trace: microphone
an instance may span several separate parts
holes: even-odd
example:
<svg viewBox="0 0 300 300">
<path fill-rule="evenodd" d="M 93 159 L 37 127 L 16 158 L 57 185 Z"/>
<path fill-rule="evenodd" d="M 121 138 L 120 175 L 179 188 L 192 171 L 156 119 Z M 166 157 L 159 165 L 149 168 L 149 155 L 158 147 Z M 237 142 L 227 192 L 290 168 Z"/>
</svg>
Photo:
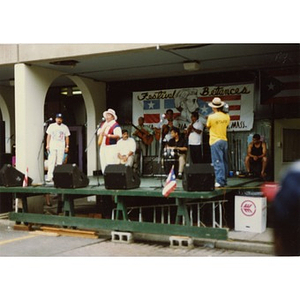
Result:
<svg viewBox="0 0 300 300">
<path fill-rule="evenodd" d="M 103 117 L 102 117 L 101 121 L 98 123 L 97 128 L 98 130 L 101 126 L 101 125 L 107 120 Z"/>
<path fill-rule="evenodd" d="M 50 118 L 44 122 L 44 126 L 45 126 L 49 123 L 53 121 L 53 120 L 54 119 Z"/>
</svg>

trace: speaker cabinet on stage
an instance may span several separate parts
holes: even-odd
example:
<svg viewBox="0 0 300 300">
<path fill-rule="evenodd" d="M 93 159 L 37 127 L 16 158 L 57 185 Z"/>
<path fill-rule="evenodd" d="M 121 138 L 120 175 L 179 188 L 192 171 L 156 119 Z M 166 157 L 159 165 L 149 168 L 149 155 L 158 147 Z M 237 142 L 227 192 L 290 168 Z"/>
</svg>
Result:
<svg viewBox="0 0 300 300">
<path fill-rule="evenodd" d="M 104 176 L 105 188 L 108 189 L 131 189 L 138 188 L 140 185 L 140 179 L 138 175 L 134 172 L 133 171 L 131 167 L 120 164 L 115 164 L 113 165 L 107 165 L 104 172 Z"/>
<path fill-rule="evenodd" d="M 23 181 L 25 176 L 26 175 L 16 169 L 11 165 L 10 164 L 6 164 L 1 168 L 0 173 L 0 186 L 11 187 L 23 186 Z M 32 182 L 32 180 L 29 176 L 28 178 L 28 186 L 30 186 Z"/>
<path fill-rule="evenodd" d="M 12 164 L 12 154 L 10 153 L 0 153 L 0 168 L 1 168 L 6 164 Z"/>
<path fill-rule="evenodd" d="M 54 184 L 56 188 L 80 188 L 85 187 L 89 184 L 89 180 L 87 176 L 78 168 L 76 164 L 66 164 L 62 165 L 57 165 L 54 170 L 53 174 L 53 178 Z"/>
<path fill-rule="evenodd" d="M 210 164 L 190 164 L 192 165 L 185 166 L 184 171 L 182 185 L 184 190 L 187 191 L 212 191 L 214 190 L 215 180 L 215 175 L 213 166 Z"/>
</svg>

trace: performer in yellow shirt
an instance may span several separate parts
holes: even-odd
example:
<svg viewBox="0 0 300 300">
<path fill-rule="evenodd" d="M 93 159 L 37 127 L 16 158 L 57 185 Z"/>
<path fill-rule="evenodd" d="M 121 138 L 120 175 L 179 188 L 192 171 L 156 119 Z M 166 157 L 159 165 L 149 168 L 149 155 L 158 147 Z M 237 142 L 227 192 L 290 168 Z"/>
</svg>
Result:
<svg viewBox="0 0 300 300">
<path fill-rule="evenodd" d="M 230 120 L 230 116 L 226 113 L 224 113 L 222 109 L 225 103 L 219 98 L 215 97 L 208 105 L 212 107 L 213 113 L 209 115 L 207 121 L 207 125 L 206 125 L 209 130 L 209 142 L 211 150 L 211 157 L 214 168 L 216 181 L 214 186 L 217 188 L 225 186 L 227 184 L 228 166 L 228 153 L 227 132 L 227 128 L 229 124 Z"/>
</svg>

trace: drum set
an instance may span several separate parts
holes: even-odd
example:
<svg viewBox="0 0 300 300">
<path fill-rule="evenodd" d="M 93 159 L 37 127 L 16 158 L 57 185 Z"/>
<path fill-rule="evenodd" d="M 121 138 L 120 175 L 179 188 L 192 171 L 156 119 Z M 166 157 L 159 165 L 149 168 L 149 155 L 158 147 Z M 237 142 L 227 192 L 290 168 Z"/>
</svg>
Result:
<svg viewBox="0 0 300 300">
<path fill-rule="evenodd" d="M 163 161 L 164 169 L 166 174 L 169 174 L 170 171 L 173 165 L 174 165 L 174 171 L 176 176 L 178 175 L 179 159 L 179 154 L 178 150 L 170 148 L 164 148 L 163 155 Z"/>
</svg>

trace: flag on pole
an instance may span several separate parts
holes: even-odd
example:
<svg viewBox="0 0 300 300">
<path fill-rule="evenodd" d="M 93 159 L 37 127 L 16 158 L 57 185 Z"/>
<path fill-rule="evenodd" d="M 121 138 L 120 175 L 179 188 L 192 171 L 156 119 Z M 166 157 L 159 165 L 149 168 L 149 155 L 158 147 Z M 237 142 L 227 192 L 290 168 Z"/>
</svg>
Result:
<svg viewBox="0 0 300 300">
<path fill-rule="evenodd" d="M 28 168 L 27 166 L 26 171 L 23 182 L 23 187 L 27 187 L 28 185 Z"/>
<path fill-rule="evenodd" d="M 168 197 L 170 193 L 174 191 L 175 190 L 177 185 L 176 181 L 176 177 L 174 171 L 174 165 L 173 165 L 167 178 L 163 189 L 162 194 L 164 197 Z"/>
</svg>

